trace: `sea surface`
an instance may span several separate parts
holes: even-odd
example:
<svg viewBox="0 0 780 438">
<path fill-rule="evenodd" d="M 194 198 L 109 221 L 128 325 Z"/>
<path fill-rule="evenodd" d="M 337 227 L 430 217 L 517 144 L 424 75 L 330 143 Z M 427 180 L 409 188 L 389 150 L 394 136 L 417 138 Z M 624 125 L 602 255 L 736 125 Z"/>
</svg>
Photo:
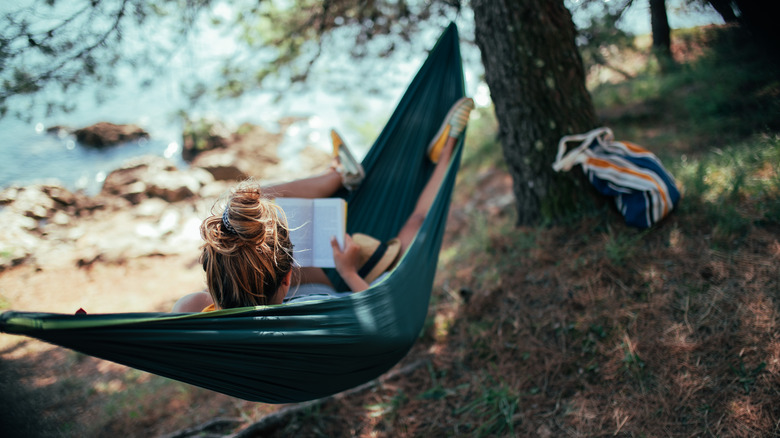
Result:
<svg viewBox="0 0 780 438">
<path fill-rule="evenodd" d="M 358 68 L 348 60 L 349 37 L 335 39 L 314 65 L 305 84 L 292 84 L 282 75 L 272 82 L 273 92 L 254 90 L 237 99 L 223 101 L 205 97 L 195 105 L 189 103 L 181 89 L 195 80 L 209 87 L 219 83 L 222 59 L 236 55 L 244 46 L 237 44 L 231 35 L 219 32 L 206 22 L 199 25 L 165 62 L 165 67 L 151 84 L 140 85 L 137 72 L 119 69 L 115 70 L 118 85 L 109 89 L 97 84 L 68 92 L 63 101 L 74 109 L 70 112 L 45 115 L 47 96 L 60 96 L 57 86 L 42 90 L 37 100 L 23 96 L 10 98 L 11 112 L 0 120 L 0 188 L 44 182 L 56 182 L 71 190 L 82 190 L 90 194 L 98 193 L 107 174 L 132 158 L 149 154 L 164 156 L 180 167 L 188 165 L 181 159 L 182 111 L 192 120 L 204 118 L 224 123 L 229 131 L 244 123 L 252 123 L 272 132 L 279 132 L 279 120 L 290 116 L 299 120 L 285 132 L 285 139 L 279 150 L 281 160 L 294 163 L 295 154 L 308 145 L 329 150 L 331 128 L 337 129 L 358 155 L 362 156 L 373 138 L 381 129 L 410 80 L 424 59 L 426 51 L 436 40 L 438 34 L 431 32 L 422 36 L 407 56 L 388 59 L 389 68 L 372 61 L 374 74 L 367 78 L 362 76 L 367 70 Z M 79 143 L 68 131 L 86 127 L 101 121 L 119 124 L 134 124 L 149 132 L 151 138 L 100 149 L 89 148 Z M 68 7 L 49 9 L 42 7 L 34 12 L 39 28 L 70 14 Z M 150 40 L 138 36 L 149 29 L 125 28 L 124 44 Z M 0 5 L 0 13 L 33 5 L 33 0 L 15 0 Z M 217 13 L 226 16 L 236 13 L 228 3 L 218 3 Z M 155 41 L 165 42 L 166 27 L 155 28 Z M 334 77 L 340 78 L 342 86 L 334 85 Z M 14 117 L 14 110 L 22 117 Z"/>
<path fill-rule="evenodd" d="M 72 97 L 76 108 L 74 112 L 46 117 L 25 115 L 28 120 L 7 116 L 0 120 L 0 188 L 46 182 L 59 184 L 71 190 L 82 190 L 91 195 L 99 192 L 106 175 L 130 159 L 144 155 L 164 156 L 180 167 L 188 166 L 181 157 L 182 119 L 177 115 L 185 100 L 173 92 L 179 88 L 174 80 L 164 80 L 150 88 L 139 89 L 131 81 L 112 91 L 111 99 L 98 105 L 93 98 L 94 90 L 86 89 Z M 279 150 L 282 159 L 294 162 L 294 155 L 308 145 L 328 151 L 331 128 L 336 128 L 361 157 L 366 151 L 371 131 L 378 133 L 415 71 L 410 67 L 409 71 L 397 72 L 394 89 L 385 89 L 381 95 L 357 96 L 355 90 L 348 93 L 335 94 L 311 85 L 303 90 L 289 93 L 283 102 L 275 101 L 276 95 L 257 93 L 238 100 L 204 102 L 196 108 L 187 108 L 193 118 L 203 117 L 224 123 L 230 129 L 236 129 L 242 122 L 256 124 L 271 132 L 279 132 L 279 119 L 291 116 L 300 119 L 286 131 L 285 139 Z M 150 138 L 98 149 L 80 144 L 69 132 L 101 121 L 122 124 L 135 124 L 150 133 Z"/>
</svg>

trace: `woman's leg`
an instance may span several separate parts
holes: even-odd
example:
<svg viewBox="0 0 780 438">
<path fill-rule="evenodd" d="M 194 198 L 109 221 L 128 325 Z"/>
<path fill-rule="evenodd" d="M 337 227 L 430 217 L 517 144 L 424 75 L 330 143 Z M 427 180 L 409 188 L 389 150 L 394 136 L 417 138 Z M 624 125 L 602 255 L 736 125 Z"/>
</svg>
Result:
<svg viewBox="0 0 780 438">
<path fill-rule="evenodd" d="M 332 196 L 339 190 L 343 188 L 342 177 L 334 167 L 321 174 L 310 177 L 263 187 L 263 191 L 270 197 L 305 198 L 323 198 Z"/>
<path fill-rule="evenodd" d="M 464 131 L 469 119 L 471 112 L 474 108 L 474 100 L 468 97 L 463 97 L 454 103 L 447 115 L 439 131 L 430 144 L 428 153 L 430 158 L 437 163 L 434 171 L 419 197 L 415 208 L 397 236 L 401 243 L 401 253 L 407 249 L 416 235 L 429 211 L 443 181 L 456 140 Z"/>
<path fill-rule="evenodd" d="M 329 278 L 325 273 L 323 269 L 315 267 L 302 267 L 294 273 L 292 280 L 293 285 L 300 284 L 307 284 L 311 283 L 322 284 L 333 286 Z"/>
<path fill-rule="evenodd" d="M 263 187 L 269 196 L 275 197 L 320 198 L 330 197 L 343 188 L 354 190 L 362 181 L 365 176 L 363 168 L 338 134 L 332 129 L 331 133 L 334 147 L 334 162 L 331 168 L 322 174 L 315 176 Z"/>
<path fill-rule="evenodd" d="M 446 142 L 441 152 L 441 155 L 431 176 L 419 197 L 414 210 L 409 217 L 397 236 L 401 243 L 401 255 L 407 249 L 419 230 L 438 192 L 447 170 L 454 146 L 457 138 L 449 137 Z"/>
</svg>

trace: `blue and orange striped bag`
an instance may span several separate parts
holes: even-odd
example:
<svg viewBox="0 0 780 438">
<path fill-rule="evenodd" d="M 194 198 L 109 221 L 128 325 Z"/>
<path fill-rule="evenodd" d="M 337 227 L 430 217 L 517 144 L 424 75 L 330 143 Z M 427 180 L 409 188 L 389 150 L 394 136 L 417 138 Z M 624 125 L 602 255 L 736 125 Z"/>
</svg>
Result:
<svg viewBox="0 0 780 438">
<path fill-rule="evenodd" d="M 658 158 L 651 152 L 635 144 L 624 141 L 615 141 L 612 131 L 608 128 L 599 128 L 587 133 L 562 137 L 559 143 L 559 148 L 553 168 L 556 171 L 568 171 L 575 165 L 580 164 L 593 186 L 602 194 L 614 198 L 617 207 L 628 225 L 640 228 L 648 228 L 670 214 L 680 200 L 680 193 L 673 177 L 663 166 Z M 579 146 L 566 152 L 568 142 L 580 142 Z"/>
</svg>

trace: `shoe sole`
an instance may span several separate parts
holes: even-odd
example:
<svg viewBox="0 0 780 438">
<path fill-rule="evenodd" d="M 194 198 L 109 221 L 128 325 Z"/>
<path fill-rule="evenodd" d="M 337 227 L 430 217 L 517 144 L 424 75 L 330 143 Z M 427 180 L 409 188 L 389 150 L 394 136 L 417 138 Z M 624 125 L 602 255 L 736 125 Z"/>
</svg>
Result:
<svg viewBox="0 0 780 438">
<path fill-rule="evenodd" d="M 462 102 L 471 99 L 468 97 L 462 97 L 455 102 L 450 109 L 446 115 L 442 124 L 437 132 L 429 144 L 426 151 L 426 155 L 430 158 L 432 162 L 436 163 L 438 160 L 438 155 L 439 154 L 434 154 L 434 146 L 436 146 L 441 136 L 444 135 L 444 131 L 449 127 L 449 123 L 453 115 L 460 107 Z M 436 161 L 431 157 L 434 155 L 436 155 Z M 442 146 L 444 143 L 442 141 Z"/>
<path fill-rule="evenodd" d="M 342 179 L 344 186 L 351 190 L 361 183 L 365 176 L 365 172 L 361 163 L 358 162 L 343 140 L 335 130 L 331 130 L 331 134 L 334 150 L 334 156 L 336 156 L 343 170 L 342 175 Z"/>
</svg>

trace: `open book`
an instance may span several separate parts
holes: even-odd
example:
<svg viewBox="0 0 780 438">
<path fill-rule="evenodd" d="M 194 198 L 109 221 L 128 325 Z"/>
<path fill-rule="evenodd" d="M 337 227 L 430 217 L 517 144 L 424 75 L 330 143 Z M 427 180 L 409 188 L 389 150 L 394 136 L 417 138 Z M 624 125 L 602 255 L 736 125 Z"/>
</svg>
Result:
<svg viewBox="0 0 780 438">
<path fill-rule="evenodd" d="M 290 237 L 294 247 L 294 259 L 301 267 L 335 267 L 332 247 L 330 242 L 332 236 L 336 236 L 340 246 L 343 247 L 346 228 L 346 202 L 340 198 L 321 198 L 315 199 L 293 198 L 276 198 L 275 202 L 284 210 L 290 230 Z"/>
</svg>

